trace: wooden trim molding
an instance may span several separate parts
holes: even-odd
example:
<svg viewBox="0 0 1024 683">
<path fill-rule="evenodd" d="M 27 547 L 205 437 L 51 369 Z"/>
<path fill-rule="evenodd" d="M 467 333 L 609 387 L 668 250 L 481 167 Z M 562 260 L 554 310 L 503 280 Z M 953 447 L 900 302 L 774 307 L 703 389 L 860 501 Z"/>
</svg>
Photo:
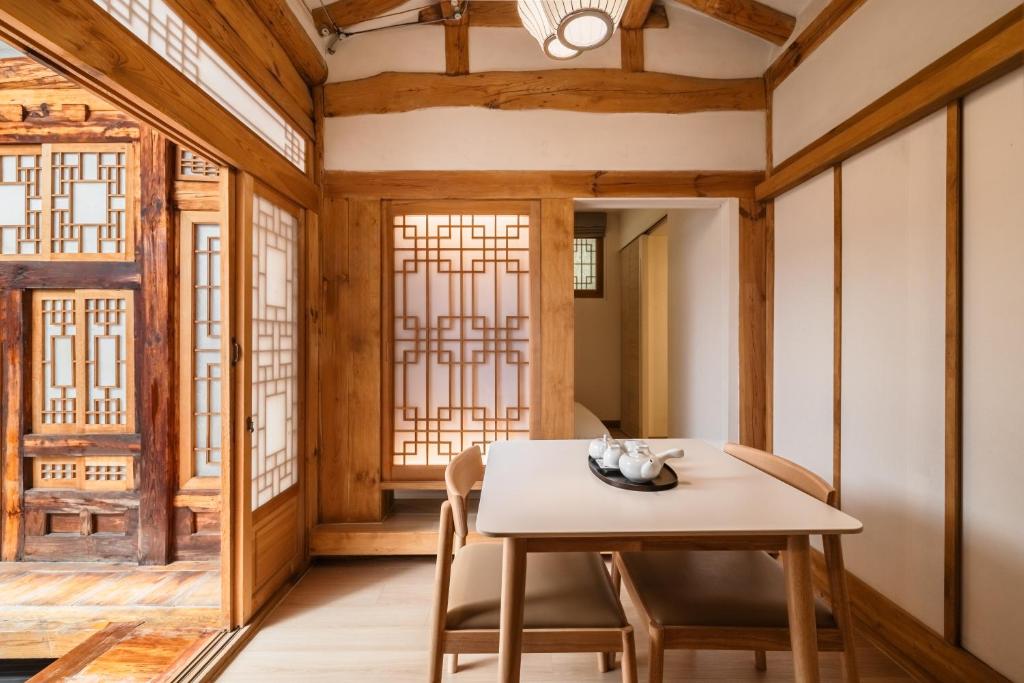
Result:
<svg viewBox="0 0 1024 683">
<path fill-rule="evenodd" d="M 457 75 L 389 72 L 361 79 L 325 84 L 325 116 L 332 117 L 404 112 L 436 107 L 480 107 L 507 110 L 551 109 L 598 113 L 660 113 L 673 114 L 706 111 L 762 111 L 766 107 L 763 78 L 713 79 L 652 72 L 630 72 L 617 69 L 555 69 L 551 70 L 478 72 Z"/>
<path fill-rule="evenodd" d="M 835 506 L 841 508 L 841 481 L 842 467 L 841 462 L 842 348 L 842 165 L 836 165 L 833 170 L 833 182 L 834 258 L 833 263 L 834 277 L 833 318 L 834 322 L 833 333 L 833 421 L 832 486 L 835 492 Z"/>
<path fill-rule="evenodd" d="M 767 313 L 766 280 L 767 250 L 765 206 L 750 198 L 741 198 L 739 204 L 740 224 L 739 247 L 740 312 L 739 341 L 740 443 L 759 449 L 765 448 L 767 407 L 766 391 L 767 333 Z"/>
<path fill-rule="evenodd" d="M 831 0 L 814 19 L 781 53 L 768 68 L 765 73 L 769 94 L 830 36 L 863 4 L 865 0 Z"/>
<path fill-rule="evenodd" d="M 946 196 L 946 270 L 945 321 L 945 499 L 944 586 L 944 638 L 950 645 L 959 645 L 961 640 L 962 568 L 963 451 L 962 430 L 963 405 L 962 394 L 963 375 L 962 246 L 962 101 L 958 100 L 947 105 Z"/>
<path fill-rule="evenodd" d="M 319 193 L 308 177 L 194 84 L 156 54 L 94 3 L 65 3 L 31 0 L 5 0 L 0 7 L 0 39 L 33 56 L 142 121 L 153 126 L 209 159 L 253 173 L 308 208 L 316 208 Z"/>
<path fill-rule="evenodd" d="M 917 680 L 926 681 L 960 681 L 976 683 L 1011 683 L 1008 679 L 965 650 L 950 644 L 922 622 L 854 575 L 847 571 L 847 587 L 857 635 L 873 644 Z M 812 565 L 814 584 L 817 591 L 828 599 L 829 584 L 823 556 L 816 550 L 812 550 Z"/>
<path fill-rule="evenodd" d="M 756 193 L 759 200 L 775 197 L 896 132 L 938 110 L 965 94 L 1024 64 L 1024 7 L 1017 7 L 913 76 L 774 168 L 771 176 L 758 186 Z"/>
<path fill-rule="evenodd" d="M 756 184 L 765 177 L 762 171 L 391 171 L 371 172 L 349 171 L 327 171 L 324 175 L 324 190 L 327 195 L 395 199 L 526 199 L 572 197 L 751 197 Z"/>
<path fill-rule="evenodd" d="M 20 290 L 13 289 L 0 292 L 0 321 L 4 334 L 1 343 L 0 376 L 3 394 L 0 409 L 2 417 L 3 438 L 0 462 L 0 503 L 0 561 L 8 562 L 17 560 L 23 544 L 24 529 L 22 437 L 24 424 L 24 406 L 28 406 L 28 394 L 25 379 L 26 346 L 28 339 L 25 328 L 26 304 L 28 297 Z"/>
<path fill-rule="evenodd" d="M 753 0 L 731 0 L 725 3 L 718 0 L 675 0 L 680 4 L 684 5 L 741 30 L 778 45 L 783 45 L 792 33 L 795 25 L 795 18 L 772 7 Z"/>
</svg>

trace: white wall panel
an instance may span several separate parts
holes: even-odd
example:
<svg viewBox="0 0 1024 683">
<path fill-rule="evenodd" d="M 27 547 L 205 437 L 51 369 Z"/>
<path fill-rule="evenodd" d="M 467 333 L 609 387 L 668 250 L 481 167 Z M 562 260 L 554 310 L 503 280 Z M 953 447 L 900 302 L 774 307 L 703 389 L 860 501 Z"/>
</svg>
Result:
<svg viewBox="0 0 1024 683">
<path fill-rule="evenodd" d="M 811 54 L 775 91 L 773 101 L 774 164 L 778 164 L 1012 9 L 1020 4 L 1020 0 L 867 0 L 830 38 Z"/>
<path fill-rule="evenodd" d="M 1024 257 L 1024 70 L 1020 69 L 965 98 L 964 106 L 964 470 L 963 640 L 965 647 L 1012 680 L 1024 681 L 1024 648 L 1020 647 L 1024 626 L 1024 496 L 1020 495 L 1024 472 Z"/>
<path fill-rule="evenodd" d="M 709 112 L 675 115 L 653 114 L 599 114 L 549 110 L 509 111 L 480 108 L 434 108 L 404 113 L 328 118 L 325 123 L 326 140 L 325 161 L 326 169 L 371 171 L 384 170 L 569 170 L 573 169 L 638 170 L 760 170 L 764 168 L 764 112 Z"/>
<path fill-rule="evenodd" d="M 828 481 L 832 481 L 833 428 L 834 234 L 833 171 L 829 170 L 775 200 L 774 363 L 773 451 L 814 471 Z"/>
<path fill-rule="evenodd" d="M 844 163 L 843 170 L 842 488 L 844 509 L 864 522 L 865 532 L 844 542 L 849 570 L 935 630 L 941 632 L 943 613 L 944 445 L 945 112 L 939 112 Z"/>
</svg>

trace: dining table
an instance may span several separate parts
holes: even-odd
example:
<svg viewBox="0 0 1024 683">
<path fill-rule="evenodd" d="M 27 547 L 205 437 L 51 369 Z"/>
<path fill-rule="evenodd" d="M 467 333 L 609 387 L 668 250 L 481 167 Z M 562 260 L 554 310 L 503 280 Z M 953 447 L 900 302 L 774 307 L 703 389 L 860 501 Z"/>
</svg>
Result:
<svg viewBox="0 0 1024 683">
<path fill-rule="evenodd" d="M 863 527 L 857 519 L 724 452 L 719 446 L 699 439 L 647 439 L 654 452 L 681 447 L 686 456 L 668 462 L 678 476 L 678 486 L 665 491 L 636 491 L 613 487 L 597 477 L 587 465 L 589 440 L 523 440 L 496 441 L 489 447 L 476 524 L 478 533 L 503 540 L 499 651 L 499 682 L 516 683 L 520 675 L 527 554 L 545 552 L 635 552 L 684 548 L 699 550 L 762 550 L 782 553 L 795 680 L 811 682 L 819 679 L 811 563 L 810 535 L 857 534 Z"/>
</svg>

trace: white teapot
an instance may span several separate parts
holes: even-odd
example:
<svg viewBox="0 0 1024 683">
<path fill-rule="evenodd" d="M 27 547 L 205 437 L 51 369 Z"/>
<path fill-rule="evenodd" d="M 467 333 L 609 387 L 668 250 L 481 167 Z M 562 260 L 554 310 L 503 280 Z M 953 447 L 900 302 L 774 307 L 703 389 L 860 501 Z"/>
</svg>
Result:
<svg viewBox="0 0 1024 683">
<path fill-rule="evenodd" d="M 638 483 L 650 482 L 659 476 L 667 459 L 684 457 L 684 451 L 680 449 L 670 449 L 658 454 L 653 454 L 648 445 L 643 445 L 636 450 L 621 455 L 618 462 L 619 469 L 624 476 L 631 481 Z"/>
<path fill-rule="evenodd" d="M 602 460 L 604 452 L 613 440 L 607 432 L 600 437 L 593 439 L 588 446 L 588 450 L 589 456 L 599 461 Z"/>
</svg>

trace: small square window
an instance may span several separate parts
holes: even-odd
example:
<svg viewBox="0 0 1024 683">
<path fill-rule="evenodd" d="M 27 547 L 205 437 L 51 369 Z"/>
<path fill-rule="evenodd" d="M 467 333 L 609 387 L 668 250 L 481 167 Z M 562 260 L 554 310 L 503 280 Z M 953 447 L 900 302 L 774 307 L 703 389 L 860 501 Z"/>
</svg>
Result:
<svg viewBox="0 0 1024 683">
<path fill-rule="evenodd" d="M 574 291 L 575 297 L 590 298 L 602 298 L 604 281 L 603 256 L 603 237 L 575 237 L 573 252 Z"/>
</svg>

